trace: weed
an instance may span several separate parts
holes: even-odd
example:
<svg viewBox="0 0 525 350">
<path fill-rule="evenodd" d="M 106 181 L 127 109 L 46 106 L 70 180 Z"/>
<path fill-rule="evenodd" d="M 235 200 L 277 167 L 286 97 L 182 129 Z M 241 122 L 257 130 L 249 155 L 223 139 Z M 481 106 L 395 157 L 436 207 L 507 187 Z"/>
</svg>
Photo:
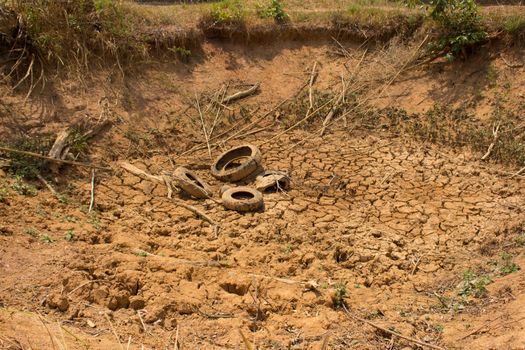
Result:
<svg viewBox="0 0 525 350">
<path fill-rule="evenodd" d="M 45 243 L 49 244 L 54 243 L 54 240 L 49 236 L 46 234 L 44 234 L 40 236 L 40 240 Z"/>
<path fill-rule="evenodd" d="M 519 15 L 511 15 L 507 17 L 506 17 L 503 22 L 503 28 L 506 32 L 511 34 L 515 34 L 524 30 L 525 28 L 525 19 L 523 16 Z"/>
<path fill-rule="evenodd" d="M 140 257 L 147 257 L 148 254 L 145 251 L 139 250 L 135 252 L 135 256 L 136 255 Z"/>
<path fill-rule="evenodd" d="M 241 0 L 223 0 L 218 3 L 213 5 L 209 14 L 210 19 L 215 23 L 213 24 L 225 23 L 229 24 L 234 23 L 239 23 L 243 21 L 244 15 L 244 11 Z"/>
<path fill-rule="evenodd" d="M 471 270 L 469 269 L 464 272 L 463 276 L 463 280 L 460 287 L 458 294 L 459 295 L 465 298 L 472 295 L 477 298 L 481 298 L 486 296 L 488 292 L 486 288 L 487 285 L 492 282 L 491 278 L 488 276 L 478 276 Z"/>
<path fill-rule="evenodd" d="M 24 234 L 26 234 L 30 236 L 35 238 L 39 236 L 40 234 L 36 229 L 29 227 L 24 229 Z"/>
<path fill-rule="evenodd" d="M 170 47 L 168 50 L 172 52 L 178 56 L 181 60 L 188 60 L 188 59 L 191 55 L 192 54 L 191 51 L 183 47 L 180 47 L 175 45 L 175 46 Z"/>
<path fill-rule="evenodd" d="M 516 236 L 514 240 L 516 244 L 516 245 L 521 247 L 525 246 L 525 232 L 521 232 L 520 234 Z"/>
<path fill-rule="evenodd" d="M 69 137 L 68 143 L 69 149 L 69 151 L 75 155 L 77 156 L 74 158 L 78 158 L 78 156 L 86 153 L 88 149 L 88 144 L 86 136 L 79 130 L 74 130 Z"/>
<path fill-rule="evenodd" d="M 451 60 L 459 57 L 466 58 L 468 49 L 485 40 L 488 36 L 482 25 L 481 16 L 479 15 L 478 6 L 474 0 L 430 0 L 431 8 L 430 16 L 438 25 L 441 34 L 438 39 L 430 43 L 429 48 L 430 52 L 434 54 L 443 54 Z"/>
<path fill-rule="evenodd" d="M 61 192 L 60 192 L 56 194 L 56 197 L 59 202 L 66 205 L 70 203 L 70 199 L 67 193 Z"/>
<path fill-rule="evenodd" d="M 257 13 L 260 18 L 272 18 L 278 23 L 283 23 L 289 20 L 289 16 L 284 10 L 284 3 L 280 0 L 270 0 L 269 4 L 265 6 L 260 3 L 257 7 Z"/>
<path fill-rule="evenodd" d="M 282 252 L 286 255 L 290 255 L 292 252 L 294 247 L 293 246 L 291 243 L 286 244 L 282 249 Z"/>
<path fill-rule="evenodd" d="M 66 241 L 70 241 L 74 240 L 75 236 L 75 235 L 74 231 L 70 229 L 71 230 L 66 231 L 64 238 Z"/>
<path fill-rule="evenodd" d="M 3 187 L 0 187 L 0 203 L 6 203 L 9 196 L 9 192 L 7 188 Z"/>
<path fill-rule="evenodd" d="M 502 261 L 502 265 L 499 268 L 499 272 L 504 276 L 518 271 L 520 268 L 513 260 L 513 255 L 508 253 L 504 252 L 501 257 Z"/>
<path fill-rule="evenodd" d="M 32 185 L 25 183 L 23 179 L 19 176 L 15 177 L 15 181 L 11 186 L 13 190 L 22 195 L 27 196 L 36 196 L 37 192 L 37 189 Z"/>
<path fill-rule="evenodd" d="M 95 229 L 96 231 L 100 231 L 102 227 L 99 217 L 97 212 L 93 211 L 94 212 L 89 213 L 89 218 L 88 223 L 92 225 Z"/>
<path fill-rule="evenodd" d="M 343 282 L 339 282 L 334 285 L 334 290 L 333 303 L 334 307 L 340 307 L 346 304 L 344 300 L 347 296 L 347 291 L 346 286 Z"/>
<path fill-rule="evenodd" d="M 9 159 L 9 171 L 16 176 L 26 179 L 31 180 L 35 179 L 37 174 L 39 174 L 46 168 L 46 164 L 45 160 L 41 160 L 15 153 L 9 153 L 7 158 Z M 6 147 L 18 150 L 31 152 L 44 155 L 47 154 L 51 146 L 52 139 L 48 136 L 24 136 L 15 138 L 6 143 Z"/>
<path fill-rule="evenodd" d="M 436 325 L 433 327 L 435 332 L 438 333 L 443 333 L 444 329 L 444 326 L 441 324 L 437 324 L 439 325 Z"/>
<path fill-rule="evenodd" d="M 71 215 L 66 215 L 65 218 L 66 221 L 72 223 L 78 222 L 76 221 L 78 220 L 75 216 Z"/>
</svg>

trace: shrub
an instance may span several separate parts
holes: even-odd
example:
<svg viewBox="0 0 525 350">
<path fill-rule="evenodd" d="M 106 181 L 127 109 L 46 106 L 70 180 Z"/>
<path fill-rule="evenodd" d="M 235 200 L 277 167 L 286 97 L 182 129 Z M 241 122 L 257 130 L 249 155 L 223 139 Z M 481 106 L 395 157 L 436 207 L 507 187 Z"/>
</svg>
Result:
<svg viewBox="0 0 525 350">
<path fill-rule="evenodd" d="M 429 47 L 430 51 L 435 54 L 445 54 L 447 58 L 452 59 L 459 57 L 466 58 L 468 49 L 483 41 L 487 38 L 487 33 L 483 28 L 477 5 L 474 0 L 430 0 L 431 8 L 430 16 L 438 25 L 440 32 L 440 37 L 431 43 Z"/>
<path fill-rule="evenodd" d="M 257 13 L 260 18 L 272 18 L 278 23 L 283 23 L 289 20 L 289 16 L 284 10 L 284 5 L 282 1 L 278 0 L 270 0 L 270 4 L 266 6 L 262 5 L 258 5 L 257 9 Z"/>
<path fill-rule="evenodd" d="M 220 23 L 229 23 L 242 22 L 244 15 L 244 11 L 240 0 L 222 0 L 222 1 L 212 6 L 210 14 L 209 13 L 211 19 L 215 24 Z"/>
</svg>

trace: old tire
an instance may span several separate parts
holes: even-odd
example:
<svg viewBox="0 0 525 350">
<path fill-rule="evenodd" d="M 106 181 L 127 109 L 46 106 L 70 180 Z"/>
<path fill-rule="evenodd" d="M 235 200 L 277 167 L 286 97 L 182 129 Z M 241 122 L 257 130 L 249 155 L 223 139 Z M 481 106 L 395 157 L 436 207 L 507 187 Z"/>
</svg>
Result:
<svg viewBox="0 0 525 350">
<path fill-rule="evenodd" d="M 232 182 L 239 181 L 247 177 L 257 170 L 261 162 L 261 154 L 258 148 L 252 145 L 246 144 L 230 149 L 219 156 L 213 164 L 211 168 L 212 175 L 221 181 Z"/>
<path fill-rule="evenodd" d="M 255 186 L 258 191 L 263 192 L 275 192 L 279 190 L 288 190 L 290 187 L 290 177 L 286 173 L 272 170 L 268 170 L 257 176 Z"/>
<path fill-rule="evenodd" d="M 183 167 L 179 167 L 174 171 L 173 176 L 177 187 L 178 187 L 185 192 L 190 195 L 196 198 L 207 198 L 212 197 L 212 191 L 210 187 L 199 177 L 191 171 Z"/>
<path fill-rule="evenodd" d="M 225 208 L 241 212 L 245 212 L 256 211 L 262 207 L 263 207 L 263 198 L 262 193 L 252 188 L 244 186 L 239 187 L 235 187 L 227 189 L 222 195 L 222 202 Z"/>
</svg>

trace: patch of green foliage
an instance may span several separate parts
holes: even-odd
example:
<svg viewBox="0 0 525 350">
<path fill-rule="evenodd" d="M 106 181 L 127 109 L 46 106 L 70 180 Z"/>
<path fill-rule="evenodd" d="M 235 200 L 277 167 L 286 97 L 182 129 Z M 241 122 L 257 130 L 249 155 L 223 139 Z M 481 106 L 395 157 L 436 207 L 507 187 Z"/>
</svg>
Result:
<svg viewBox="0 0 525 350">
<path fill-rule="evenodd" d="M 513 260 L 513 255 L 505 252 L 501 255 L 502 262 L 501 266 L 499 268 L 500 273 L 504 276 L 518 271 L 520 268 Z"/>
<path fill-rule="evenodd" d="M 11 186 L 13 190 L 22 195 L 27 196 L 36 196 L 37 192 L 37 190 L 34 186 L 27 183 L 19 176 L 15 177 L 15 181 Z"/>
<path fill-rule="evenodd" d="M 223 0 L 213 5 L 209 14 L 210 17 L 214 24 L 223 23 L 235 23 L 242 22 L 244 17 L 244 11 L 241 0 Z"/>
<path fill-rule="evenodd" d="M 334 307 L 340 307 L 346 304 L 344 300 L 347 296 L 347 291 L 346 286 L 343 282 L 339 282 L 334 285 L 334 292 L 333 303 Z"/>
<path fill-rule="evenodd" d="M 507 17 L 503 20 L 503 28 L 507 33 L 514 34 L 522 31 L 525 30 L 525 17 L 521 15 L 514 14 Z"/>
<path fill-rule="evenodd" d="M 24 229 L 24 233 L 30 236 L 35 238 L 39 236 L 40 234 L 36 229 L 29 227 Z"/>
<path fill-rule="evenodd" d="M 46 167 L 46 161 L 16 153 L 5 152 L 9 161 L 9 171 L 16 176 L 30 180 L 36 179 L 36 175 L 41 173 Z M 47 136 L 24 136 L 20 137 L 17 137 L 6 143 L 6 147 L 8 148 L 35 153 L 43 155 L 46 155 L 51 147 L 52 143 L 51 137 Z"/>
<path fill-rule="evenodd" d="M 75 236 L 75 235 L 74 231 L 70 229 L 71 230 L 66 231 L 64 238 L 66 241 L 70 241 L 74 240 Z"/>
<path fill-rule="evenodd" d="M 488 35 L 484 29 L 482 23 L 482 19 L 479 13 L 478 6 L 474 0 L 430 0 L 431 7 L 430 16 L 437 24 L 440 34 L 439 38 L 429 44 L 429 50 L 435 54 L 444 54 L 448 59 L 452 60 L 459 57 L 464 58 L 467 56 L 467 50 L 472 47 L 484 41 Z"/>
<path fill-rule="evenodd" d="M 54 243 L 54 239 L 52 239 L 49 235 L 45 234 L 44 234 L 40 236 L 40 240 L 45 243 L 49 244 Z"/>
<path fill-rule="evenodd" d="M 0 203 L 6 203 L 9 196 L 9 191 L 8 189 L 4 187 L 0 187 Z"/>
<path fill-rule="evenodd" d="M 488 275 L 479 276 L 470 269 L 465 271 L 463 275 L 463 279 L 458 294 L 463 297 L 473 296 L 477 298 L 481 298 L 487 296 L 487 291 L 486 286 L 493 281 L 491 279 Z"/>
<path fill-rule="evenodd" d="M 266 5 L 266 6 L 262 4 L 258 4 L 257 9 L 257 15 L 261 18 L 265 19 L 266 18 L 270 18 L 274 19 L 278 23 L 283 23 L 289 20 L 289 16 L 284 9 L 284 3 L 280 0 L 270 0 L 270 3 Z"/>
</svg>

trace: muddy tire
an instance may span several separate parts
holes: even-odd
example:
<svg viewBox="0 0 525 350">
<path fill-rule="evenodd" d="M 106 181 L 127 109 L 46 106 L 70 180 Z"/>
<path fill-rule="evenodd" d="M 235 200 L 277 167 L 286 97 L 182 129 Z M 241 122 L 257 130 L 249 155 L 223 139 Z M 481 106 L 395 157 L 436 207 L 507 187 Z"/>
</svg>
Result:
<svg viewBox="0 0 525 350">
<path fill-rule="evenodd" d="M 260 165 L 261 161 L 261 154 L 258 148 L 252 145 L 246 144 L 230 149 L 219 156 L 213 164 L 211 168 L 212 175 L 221 181 L 232 182 L 239 181 L 247 177 L 256 171 Z"/>
<path fill-rule="evenodd" d="M 241 212 L 245 212 L 256 211 L 263 207 L 263 198 L 262 193 L 254 189 L 249 187 L 242 186 L 240 187 L 235 187 L 227 189 L 222 195 L 222 202 L 225 208 Z"/>
<path fill-rule="evenodd" d="M 212 191 L 210 187 L 199 177 L 191 171 L 183 167 L 179 167 L 174 171 L 173 176 L 176 186 L 178 187 L 186 193 L 196 198 L 207 198 L 212 197 Z"/>
<path fill-rule="evenodd" d="M 279 190 L 288 190 L 290 187 L 290 180 L 289 176 L 285 173 L 280 171 L 268 170 L 257 176 L 255 186 L 258 191 L 263 192 L 275 192 Z"/>
</svg>

